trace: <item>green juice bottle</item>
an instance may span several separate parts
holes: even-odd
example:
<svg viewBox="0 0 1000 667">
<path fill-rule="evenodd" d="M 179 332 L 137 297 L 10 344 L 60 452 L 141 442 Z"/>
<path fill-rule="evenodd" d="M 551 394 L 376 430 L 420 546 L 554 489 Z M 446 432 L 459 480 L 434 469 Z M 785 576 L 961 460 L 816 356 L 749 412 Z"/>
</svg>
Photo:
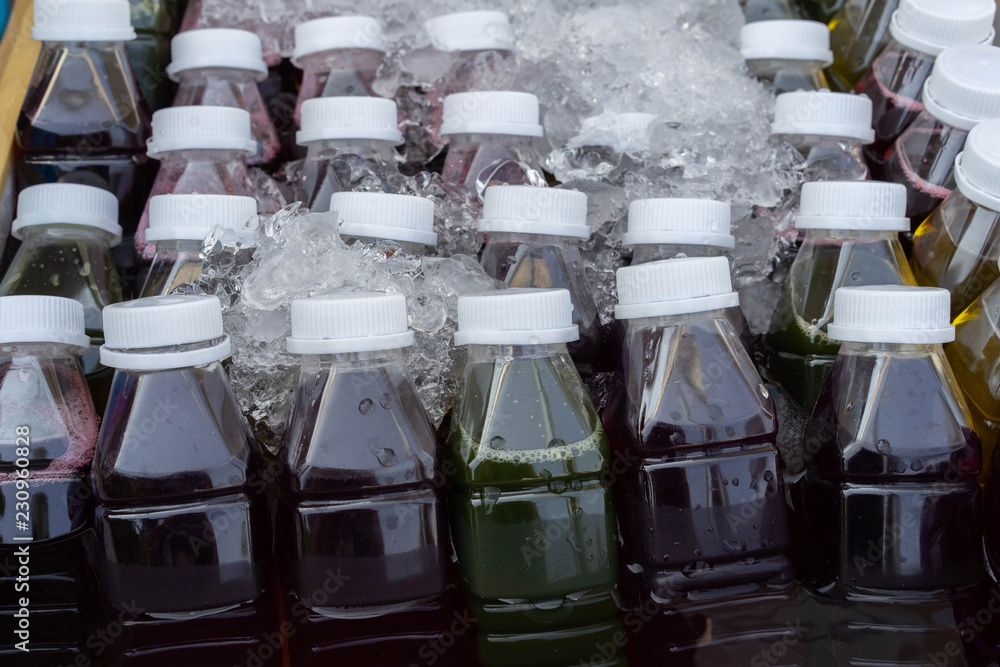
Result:
<svg viewBox="0 0 1000 667">
<path fill-rule="evenodd" d="M 626 639 L 617 615 L 615 588 L 617 569 L 615 510 L 610 487 L 608 442 L 565 345 L 578 337 L 578 327 L 572 324 L 571 294 L 565 289 L 510 289 L 459 298 L 456 344 L 469 346 L 462 386 L 447 431 L 447 471 L 452 477 L 451 506 L 453 535 L 462 577 L 478 627 L 477 641 L 481 663 L 487 667 L 515 665 L 558 667 L 582 664 L 605 667 L 626 665 L 619 652 Z"/>
</svg>

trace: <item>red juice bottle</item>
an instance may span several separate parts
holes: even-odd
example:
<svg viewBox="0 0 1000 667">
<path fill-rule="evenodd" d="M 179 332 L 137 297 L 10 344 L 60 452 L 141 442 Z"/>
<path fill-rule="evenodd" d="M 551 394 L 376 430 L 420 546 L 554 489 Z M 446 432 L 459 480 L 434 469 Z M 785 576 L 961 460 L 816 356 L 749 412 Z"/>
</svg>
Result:
<svg viewBox="0 0 1000 667">
<path fill-rule="evenodd" d="M 120 624 L 121 635 L 103 652 L 107 665 L 157 667 L 185 662 L 192 665 L 277 664 L 282 645 L 293 632 L 288 620 L 279 625 L 271 562 L 273 549 L 266 492 L 267 480 L 261 473 L 262 455 L 235 398 L 221 362 L 230 355 L 230 342 L 223 330 L 220 302 L 215 296 L 171 295 L 118 303 L 105 309 L 106 341 L 101 350 L 102 363 L 117 369 L 93 464 L 92 481 L 96 499 L 97 563 L 106 621 Z"/>
<path fill-rule="evenodd" d="M 740 32 L 741 52 L 751 73 L 759 79 L 771 83 L 776 94 L 801 90 L 820 90 L 830 88 L 822 69 L 832 63 L 833 57 L 830 47 L 830 34 L 826 25 L 814 21 L 794 20 L 764 20 L 745 24 Z"/>
<path fill-rule="evenodd" d="M 300 355 L 302 363 L 284 444 L 280 453 L 279 568 L 282 574 L 286 617 L 298 627 L 290 642 L 291 664 L 307 667 L 335 664 L 363 664 L 375 667 L 407 667 L 426 658 L 420 652 L 432 644 L 449 645 L 442 640 L 455 618 L 450 546 L 443 483 L 434 429 L 424 410 L 406 366 L 403 349 L 413 343 L 403 295 L 360 292 L 292 301 L 292 334 L 288 341 L 289 353 Z M 450 652 L 435 655 L 437 665 L 453 665 L 455 658 Z M 336 576 L 337 589 L 329 593 L 323 579 Z"/>
<path fill-rule="evenodd" d="M 330 201 L 330 209 L 337 212 L 338 233 L 348 245 L 355 240 L 381 248 L 389 255 L 398 249 L 416 256 L 424 255 L 437 244 L 437 236 L 434 230 L 434 203 L 429 199 L 416 196 L 369 192 L 343 192 L 334 194 Z"/>
<path fill-rule="evenodd" d="M 87 639 L 96 628 L 97 586 L 93 554 L 92 496 L 89 483 L 89 471 L 98 432 L 98 421 L 80 364 L 80 355 L 91 347 L 84 329 L 84 307 L 75 300 L 49 296 L 0 296 L 0 573 L 0 659 L 6 667 L 56 667 L 93 658 Z"/>
</svg>

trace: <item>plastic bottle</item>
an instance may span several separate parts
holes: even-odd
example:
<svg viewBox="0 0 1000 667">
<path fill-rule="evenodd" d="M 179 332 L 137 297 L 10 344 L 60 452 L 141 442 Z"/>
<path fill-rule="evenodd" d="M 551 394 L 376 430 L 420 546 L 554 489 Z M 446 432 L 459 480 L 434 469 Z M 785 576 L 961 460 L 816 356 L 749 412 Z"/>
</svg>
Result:
<svg viewBox="0 0 1000 667">
<path fill-rule="evenodd" d="M 292 664 L 308 667 L 333 664 L 360 664 L 388 667 L 413 663 L 421 647 L 439 641 L 453 619 L 454 592 L 449 580 L 451 552 L 443 487 L 434 429 L 423 408 L 405 363 L 403 348 L 412 344 L 404 295 L 363 292 L 292 301 L 292 335 L 288 340 L 289 353 L 301 355 L 302 364 L 280 461 L 279 562 L 286 593 L 286 618 L 301 617 L 301 628 L 290 640 Z M 322 602 L 315 599 L 327 571 L 337 572 L 346 583 Z M 436 664 L 453 664 L 447 654 L 437 656 Z"/>
<path fill-rule="evenodd" d="M 257 217 L 257 203 L 252 197 L 189 194 L 185 195 L 159 195 L 152 198 L 150 204 L 150 224 L 146 239 L 154 245 L 155 254 L 139 297 L 166 295 L 183 286 L 195 283 L 201 278 L 205 260 L 203 249 L 206 238 L 217 228 L 231 230 L 242 250 L 237 255 L 247 255 L 240 260 L 247 262 L 257 239 L 255 232 L 247 229 L 247 223 Z"/>
<path fill-rule="evenodd" d="M 794 20 L 764 20 L 744 25 L 740 32 L 741 52 L 751 73 L 758 78 L 771 83 L 776 93 L 804 90 L 818 90 L 830 88 L 822 70 L 833 62 L 833 56 L 830 50 L 830 34 L 826 25 L 814 21 Z"/>
<path fill-rule="evenodd" d="M 865 148 L 866 158 L 876 177 L 881 177 L 884 157 L 895 141 L 923 110 L 922 89 L 931 72 L 936 57 L 946 48 L 961 44 L 991 43 L 994 34 L 992 24 L 996 6 L 993 0 L 902 0 L 900 7 L 893 13 L 889 26 L 891 40 L 856 87 L 857 92 L 866 95 L 873 100 L 873 115 L 876 137 L 874 142 Z"/>
<path fill-rule="evenodd" d="M 17 122 L 17 143 L 21 154 L 18 163 L 18 189 L 47 182 L 68 182 L 100 187 L 116 194 L 124 227 L 131 233 L 138 222 L 142 203 L 150 187 L 154 168 L 145 157 L 145 143 L 150 134 L 149 110 L 138 95 L 135 79 L 126 57 L 124 43 L 136 36 L 129 20 L 129 4 L 124 0 L 39 0 L 34 4 L 35 25 L 31 36 L 43 44 Z"/>
<path fill-rule="evenodd" d="M 826 73 L 833 90 L 841 92 L 851 92 L 861 78 L 868 71 L 879 54 L 888 42 L 891 16 L 898 6 L 900 0 L 846 0 L 829 23 L 831 46 L 835 60 Z"/>
<path fill-rule="evenodd" d="M 391 192 L 403 189 L 403 180 L 397 167 L 395 146 L 403 142 L 403 138 L 397 127 L 397 108 L 393 101 L 380 98 L 352 97 L 328 97 L 308 100 L 301 107 L 301 129 L 297 132 L 296 140 L 299 145 L 307 147 L 307 152 L 296 187 L 298 195 L 313 212 L 329 212 L 330 195 L 363 187 L 368 191 L 375 189 Z"/>
<path fill-rule="evenodd" d="M 577 337 L 568 290 L 509 289 L 459 297 L 456 345 L 469 345 L 456 405 L 445 428 L 452 487 L 450 495 L 451 523 L 461 574 L 478 628 L 477 642 L 481 664 L 490 667 L 531 664 L 540 667 L 586 664 L 598 667 L 624 666 L 614 640 L 623 636 L 615 599 L 617 533 L 612 493 L 607 483 L 610 462 L 607 438 L 564 345 Z"/>
<path fill-rule="evenodd" d="M 178 35 L 171 41 L 172 60 L 167 71 L 172 80 L 179 83 L 173 106 L 216 106 L 241 108 L 250 114 L 252 135 L 257 144 L 256 152 L 247 158 L 247 164 L 267 164 L 276 160 L 280 149 L 280 141 L 256 82 L 268 77 L 268 68 L 262 57 L 262 48 L 259 36 L 246 31 L 229 29 L 203 29 L 187 31 Z"/>
<path fill-rule="evenodd" d="M 870 285 L 914 285 L 914 280 L 897 236 L 909 223 L 904 216 L 905 189 L 895 183 L 861 182 L 826 182 L 806 183 L 802 189 L 801 208 L 794 222 L 797 228 L 806 230 L 805 239 L 790 269 L 766 339 L 770 350 L 767 366 L 769 375 L 780 383 L 800 406 L 811 411 L 836 358 L 840 343 L 827 336 L 827 327 L 834 315 L 834 293 L 839 287 Z"/>
<path fill-rule="evenodd" d="M 441 134 L 449 137 L 449 147 L 442 174 L 445 183 L 460 187 L 469 195 L 481 197 L 488 186 L 501 184 L 520 185 L 546 185 L 539 155 L 532 139 L 543 136 L 538 100 L 535 96 L 527 93 L 503 91 L 479 91 L 449 95 L 444 101 Z"/>
<path fill-rule="evenodd" d="M 922 98 L 925 109 L 896 141 L 885 157 L 885 180 L 905 184 L 908 191 L 907 212 L 914 230 L 954 189 L 953 165 L 957 156 L 963 149 L 968 133 L 979 122 L 1000 117 L 1000 48 L 989 46 L 957 46 L 946 50 L 937 57 L 931 74 L 925 83 Z"/>
<path fill-rule="evenodd" d="M 184 662 L 194 665 L 227 665 L 253 662 L 258 665 L 277 665 L 273 643 L 279 629 L 272 581 L 270 528 L 261 453 L 239 408 L 221 362 L 230 355 L 230 341 L 223 331 L 220 303 L 216 296 L 170 295 L 119 303 L 105 308 L 106 342 L 101 349 L 102 363 L 117 369 L 93 464 L 92 479 L 96 499 L 97 561 L 106 621 L 117 623 L 121 634 L 103 651 L 108 665 L 160 667 Z"/>
<path fill-rule="evenodd" d="M 949 321 L 949 296 L 946 290 L 905 286 L 872 286 L 837 290 L 834 321 L 828 328 L 830 338 L 844 342 L 803 435 L 807 469 L 792 489 L 800 526 L 805 527 L 808 547 L 802 555 L 800 575 L 827 598 L 843 606 L 835 607 L 838 664 L 875 664 L 896 662 L 903 656 L 916 656 L 923 661 L 944 650 L 956 660 L 938 664 L 966 664 L 961 657 L 966 636 L 956 625 L 954 599 L 973 594 L 982 568 L 980 488 L 976 480 L 981 465 L 979 440 L 970 428 L 968 412 L 941 346 L 955 337 Z"/>
<path fill-rule="evenodd" d="M 98 421 L 78 356 L 90 348 L 90 340 L 84 332 L 83 305 L 70 299 L 45 296 L 0 297 L 0 545 L 0 562 L 15 569 L 4 574 L 6 581 L 0 595 L 0 660 L 8 667 L 54 667 L 73 663 L 79 655 L 87 656 L 86 639 L 97 626 L 93 622 L 97 589 L 92 547 L 93 533 L 89 469 L 98 433 Z M 28 627 L 19 635 L 22 600 L 27 598 Z"/>
<path fill-rule="evenodd" d="M 137 34 L 135 39 L 126 42 L 125 46 L 131 66 L 135 74 L 141 95 L 146 101 L 151 111 L 170 106 L 173 87 L 165 73 L 170 61 L 170 40 L 180 27 L 180 16 L 176 0 L 130 0 L 131 22 Z"/>
<path fill-rule="evenodd" d="M 18 199 L 17 217 L 12 224 L 12 235 L 23 241 L 0 283 L 0 296 L 17 295 L 44 295 L 65 297 L 79 301 L 84 306 L 86 331 L 92 342 L 92 348 L 83 355 L 82 362 L 94 403 L 101 412 L 106 404 L 113 371 L 100 364 L 98 347 L 103 343 L 102 308 L 124 299 L 111 248 L 121 240 L 122 230 L 118 223 L 118 203 L 115 197 L 103 189 L 68 183 L 34 185 L 22 191 Z"/>
<path fill-rule="evenodd" d="M 337 212 L 338 232 L 348 245 L 354 240 L 381 247 L 391 254 L 394 246 L 413 255 L 424 255 L 437 244 L 437 235 L 434 231 L 434 204 L 432 200 L 416 196 L 366 192 L 343 192 L 332 195 L 330 202 L 330 209 Z"/>
<path fill-rule="evenodd" d="M 618 270 L 616 319 L 627 321 L 627 332 L 603 420 L 617 457 L 629 465 L 614 481 L 622 538 L 622 583 L 626 608 L 636 614 L 656 610 L 653 621 L 639 633 L 637 651 L 647 661 L 728 665 L 747 664 L 789 632 L 786 623 L 798 617 L 781 467 L 775 442 L 778 427 L 774 405 L 726 312 L 739 306 L 725 257 L 661 260 Z M 801 646 L 792 649 L 781 664 L 802 664 Z M 712 619 L 698 633 L 695 620 Z"/>
<path fill-rule="evenodd" d="M 482 219 L 478 223 L 478 231 L 488 236 L 480 261 L 485 272 L 509 288 L 563 288 L 570 292 L 573 309 L 573 324 L 579 328 L 578 338 L 568 342 L 568 348 L 580 373 L 586 375 L 592 373 L 601 351 L 604 335 L 595 300 L 586 276 L 578 245 L 590 237 L 590 229 L 587 219 L 587 196 L 579 191 L 527 186 L 494 186 L 486 189 Z"/>
<path fill-rule="evenodd" d="M 918 228 L 914 235 L 911 265 L 918 284 L 944 288 L 952 292 L 951 313 L 954 318 L 1000 276 L 997 265 L 1000 254 L 1000 119 L 979 124 L 970 132 L 964 151 L 957 156 L 954 168 L 957 187 Z"/>
</svg>

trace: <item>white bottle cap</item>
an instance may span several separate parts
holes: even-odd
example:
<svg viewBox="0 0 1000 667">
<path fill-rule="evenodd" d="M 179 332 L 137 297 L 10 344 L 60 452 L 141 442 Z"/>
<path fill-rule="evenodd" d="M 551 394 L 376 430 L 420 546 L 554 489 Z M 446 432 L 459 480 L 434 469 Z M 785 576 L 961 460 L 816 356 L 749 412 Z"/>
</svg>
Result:
<svg viewBox="0 0 1000 667">
<path fill-rule="evenodd" d="M 295 43 L 292 58 L 293 65 L 299 66 L 298 60 L 304 56 L 327 51 L 347 49 L 364 49 L 386 52 L 382 26 L 372 17 L 351 15 L 320 18 L 296 25 L 294 31 Z"/>
<path fill-rule="evenodd" d="M 367 292 L 358 292 L 293 300 L 291 306 L 291 337 L 287 338 L 288 353 L 313 355 L 375 351 L 404 348 L 413 344 L 414 334 L 409 328 L 405 295 Z"/>
<path fill-rule="evenodd" d="M 528 345 L 566 343 L 579 339 L 579 327 L 572 323 L 573 307 L 569 291 L 565 289 L 517 289 L 513 288 L 462 296 L 458 298 L 457 330 L 455 336 L 455 345 L 479 344 L 484 345 Z"/>
<path fill-rule="evenodd" d="M 109 367 L 136 370 L 159 370 L 203 365 L 227 358 L 231 351 L 230 339 L 224 333 L 220 300 L 215 295 L 168 295 L 137 299 L 107 306 L 102 310 L 105 342 L 100 349 L 101 363 Z M 215 342 L 210 346 L 184 351 L 175 351 L 176 346 Z"/>
<path fill-rule="evenodd" d="M 996 8 L 995 0 L 902 0 L 897 10 L 893 13 L 889 28 L 890 35 L 903 45 L 922 53 L 935 56 L 951 46 L 966 44 L 988 44 L 992 42 L 995 34 L 993 24 Z"/>
<path fill-rule="evenodd" d="M 25 227 L 52 224 L 65 224 L 91 227 L 103 230 L 113 236 L 112 246 L 121 242 L 122 229 L 118 222 L 118 201 L 115 195 L 103 189 L 85 185 L 69 183 L 48 183 L 28 187 L 20 192 L 17 202 L 17 218 L 13 221 L 11 231 L 15 238 L 22 239 L 22 231 Z"/>
<path fill-rule="evenodd" d="M 203 240 L 218 226 L 233 230 L 246 231 L 246 222 L 257 215 L 257 204 L 255 198 L 243 196 L 190 194 L 168 194 L 151 197 L 149 211 L 149 225 L 146 235 L 146 241 Z"/>
<path fill-rule="evenodd" d="M 924 85 L 922 98 L 926 111 L 941 122 L 966 131 L 970 130 L 979 122 L 1000 117 L 1000 48 L 994 46 L 966 45 L 948 48 L 936 58 L 931 74 Z"/>
<path fill-rule="evenodd" d="M 130 41 L 137 37 L 131 22 L 129 1 L 125 0 L 34 0 L 34 26 L 31 33 L 33 39 L 39 41 Z"/>
<path fill-rule="evenodd" d="M 434 203 L 429 199 L 417 196 L 367 192 L 338 192 L 330 197 L 329 211 L 336 211 L 339 224 L 338 231 L 341 235 L 355 237 L 367 237 L 436 246 L 438 237 L 434 231 Z"/>
<path fill-rule="evenodd" d="M 209 106 L 183 106 L 166 108 L 156 111 L 152 117 L 152 135 L 147 142 L 147 156 L 159 160 L 165 152 L 200 149 L 229 150 L 251 155 L 256 151 L 257 145 L 251 134 L 250 115 L 246 110 L 238 108 Z"/>
<path fill-rule="evenodd" d="M 831 229 L 855 231 L 908 231 L 911 223 L 905 214 L 907 197 L 905 185 L 872 181 L 827 181 L 805 183 L 802 188 L 799 213 L 793 221 L 797 229 Z"/>
<path fill-rule="evenodd" d="M 670 244 L 709 246 L 731 249 L 735 248 L 735 239 L 731 234 L 731 207 L 726 203 L 704 199 L 659 198 L 632 201 L 628 210 L 627 228 L 622 238 L 623 245 Z"/>
<path fill-rule="evenodd" d="M 835 340 L 855 342 L 881 343 L 940 344 L 954 341 L 955 330 L 950 321 L 951 295 L 946 289 L 908 286 L 865 286 L 836 289 L 834 311 L 834 321 L 827 326 L 828 335 Z"/>
<path fill-rule="evenodd" d="M 964 151 L 957 156 L 955 163 L 955 175 L 958 188 L 963 195 L 976 204 L 1000 212 L 1000 118 L 978 124 L 968 135 Z"/>
<path fill-rule="evenodd" d="M 375 97 L 347 96 L 313 98 L 304 102 L 301 107 L 301 128 L 296 134 L 296 142 L 302 146 L 314 141 L 356 139 L 387 141 L 397 146 L 405 141 L 398 127 L 397 105 L 394 101 Z"/>
<path fill-rule="evenodd" d="M 483 217 L 478 224 L 478 233 L 509 232 L 563 236 L 585 239 L 590 237 L 590 229 L 587 219 L 587 196 L 582 192 L 557 188 L 515 185 L 488 186 L 484 192 Z"/>
<path fill-rule="evenodd" d="M 830 46 L 830 32 L 828 26 L 819 22 L 803 20 L 775 20 L 749 23 L 741 28 L 740 38 L 741 44 L 741 54 L 745 60 L 787 60 L 820 62 L 824 67 L 833 63 L 833 56 Z"/>
<path fill-rule="evenodd" d="M 171 42 L 171 62 L 166 69 L 171 80 L 178 81 L 178 74 L 183 71 L 197 69 L 211 68 L 247 70 L 255 73 L 258 80 L 266 78 L 268 69 L 262 55 L 262 46 L 260 38 L 254 33 L 242 30 L 219 28 L 189 30 L 176 35 Z"/>
<path fill-rule="evenodd" d="M 615 319 L 633 319 L 695 313 L 738 306 L 739 300 L 738 294 L 733 291 L 728 260 L 724 257 L 705 258 L 682 258 L 658 261 L 620 268 L 616 273 L 618 300 L 615 310 Z"/>
<path fill-rule="evenodd" d="M 30 295 L 0 296 L 0 345 L 35 343 L 54 343 L 71 346 L 75 354 L 84 354 L 90 347 L 91 342 L 85 331 L 85 320 L 84 309 L 81 303 L 73 299 L 52 296 Z"/>
<path fill-rule="evenodd" d="M 468 11 L 439 16 L 425 21 L 424 25 L 434 47 L 439 50 L 448 52 L 497 50 L 502 51 L 514 51 L 515 39 L 507 14 L 496 11 Z"/>
<path fill-rule="evenodd" d="M 585 118 L 581 123 L 581 133 L 572 145 L 607 146 L 628 153 L 647 152 L 651 150 L 650 139 L 650 128 L 659 117 L 655 114 L 636 112 L 626 112 L 613 115 L 610 120 L 604 115 Z"/>
<path fill-rule="evenodd" d="M 477 91 L 449 95 L 444 99 L 441 135 L 482 133 L 537 137 L 543 136 L 543 129 L 540 123 L 539 103 L 537 97 L 529 93 L 505 91 Z"/>
<path fill-rule="evenodd" d="M 776 98 L 774 118 L 771 128 L 772 135 L 802 135 L 845 138 L 858 140 L 865 144 L 873 143 L 875 136 L 872 123 L 873 105 L 868 96 L 834 92 L 823 91 L 799 91 L 780 94 Z"/>
</svg>

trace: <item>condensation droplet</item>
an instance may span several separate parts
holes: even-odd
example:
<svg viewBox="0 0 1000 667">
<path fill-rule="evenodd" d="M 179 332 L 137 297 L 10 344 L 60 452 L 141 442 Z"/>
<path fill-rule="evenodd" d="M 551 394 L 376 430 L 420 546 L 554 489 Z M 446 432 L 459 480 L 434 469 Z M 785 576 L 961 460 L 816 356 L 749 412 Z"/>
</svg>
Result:
<svg viewBox="0 0 1000 667">
<path fill-rule="evenodd" d="M 880 454 L 886 456 L 890 455 L 892 450 L 889 441 L 885 439 L 879 439 L 876 443 L 876 451 Z"/>
<path fill-rule="evenodd" d="M 506 450 L 506 442 L 504 438 L 500 436 L 495 436 L 490 439 L 489 443 L 491 448 L 497 450 Z"/>
<path fill-rule="evenodd" d="M 862 276 L 863 275 L 859 272 L 853 272 L 851 275 L 851 279 L 856 282 L 861 280 Z"/>
<path fill-rule="evenodd" d="M 365 398 L 361 401 L 359 405 L 359 412 L 363 415 L 367 416 L 373 414 L 375 407 L 375 403 L 370 399 Z"/>
<path fill-rule="evenodd" d="M 376 452 L 376 458 L 381 465 L 385 467 L 389 467 L 396 464 L 397 460 L 394 450 L 390 448 L 379 448 Z"/>
</svg>

